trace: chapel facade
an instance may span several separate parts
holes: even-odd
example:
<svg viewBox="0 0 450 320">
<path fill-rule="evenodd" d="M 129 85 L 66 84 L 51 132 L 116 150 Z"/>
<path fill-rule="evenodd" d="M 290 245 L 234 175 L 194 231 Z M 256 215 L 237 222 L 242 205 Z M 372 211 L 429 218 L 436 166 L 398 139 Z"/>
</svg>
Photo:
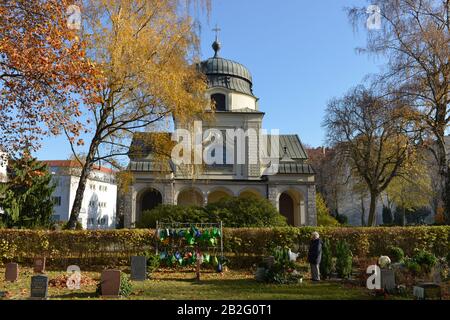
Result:
<svg viewBox="0 0 450 320">
<path fill-rule="evenodd" d="M 287 219 L 288 223 L 293 226 L 317 225 L 315 199 L 315 174 L 313 169 L 307 162 L 308 156 L 297 134 L 285 135 L 258 135 L 256 143 L 250 143 L 248 135 L 244 141 L 245 156 L 233 155 L 229 156 L 229 149 L 239 150 L 235 137 L 229 137 L 227 130 L 240 130 L 244 132 L 260 132 L 265 113 L 259 110 L 258 99 L 254 94 L 252 76 L 248 69 L 240 63 L 219 57 L 220 45 L 217 39 L 212 46 L 215 52 L 213 57 L 201 62 L 198 66 L 205 75 L 208 82 L 207 92 L 212 102 L 211 112 L 214 112 L 214 123 L 203 123 L 202 130 L 206 131 L 212 128 L 224 133 L 223 152 L 212 151 L 214 157 L 224 160 L 205 165 L 195 178 L 189 170 L 184 170 L 170 160 L 163 166 L 152 154 L 152 149 L 145 147 L 145 137 L 156 133 L 143 133 L 135 134 L 130 148 L 129 159 L 129 169 L 133 176 L 133 182 L 124 200 L 124 224 L 126 228 L 134 227 L 144 212 L 162 204 L 170 204 L 184 206 L 194 205 L 201 206 L 218 201 L 225 197 L 259 197 L 268 199 Z M 237 156 L 242 160 L 237 162 Z M 139 149 L 141 152 L 132 152 Z M 235 147 L 227 149 L 230 145 Z"/>
</svg>

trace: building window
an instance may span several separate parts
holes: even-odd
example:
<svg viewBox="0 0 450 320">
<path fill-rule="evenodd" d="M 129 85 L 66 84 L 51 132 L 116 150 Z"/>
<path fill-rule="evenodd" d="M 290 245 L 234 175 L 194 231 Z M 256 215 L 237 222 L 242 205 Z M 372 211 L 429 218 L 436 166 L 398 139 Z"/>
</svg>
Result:
<svg viewBox="0 0 450 320">
<path fill-rule="evenodd" d="M 90 184 L 90 189 L 92 190 L 96 190 L 96 185 L 94 184 Z"/>
<path fill-rule="evenodd" d="M 106 216 L 104 217 L 102 217 L 101 220 L 100 218 L 98 222 L 100 223 L 98 224 L 103 226 L 108 224 L 108 217 Z"/>
<path fill-rule="evenodd" d="M 107 190 L 107 186 L 101 186 L 103 185 L 99 186 L 99 190 L 103 192 L 106 192 Z"/>
<path fill-rule="evenodd" d="M 54 206 L 61 206 L 61 197 L 59 196 L 57 197 L 52 197 L 52 199 Z"/>
<path fill-rule="evenodd" d="M 216 111 L 226 111 L 226 98 L 224 94 L 214 94 L 212 95 L 211 96 L 211 100 L 212 104 L 215 108 Z"/>
</svg>

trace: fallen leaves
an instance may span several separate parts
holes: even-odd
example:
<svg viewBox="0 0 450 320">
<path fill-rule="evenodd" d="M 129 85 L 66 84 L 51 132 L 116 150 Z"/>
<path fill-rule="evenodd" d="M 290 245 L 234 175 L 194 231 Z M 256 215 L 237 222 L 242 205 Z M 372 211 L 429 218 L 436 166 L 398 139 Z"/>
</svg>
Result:
<svg viewBox="0 0 450 320">
<path fill-rule="evenodd" d="M 67 281 L 69 277 L 68 275 L 61 275 L 49 280 L 49 287 L 62 288 L 67 288 Z M 81 279 L 80 285 L 81 287 L 88 286 L 96 286 L 97 284 L 99 282 L 89 277 L 84 275 L 84 277 L 82 274 Z"/>
</svg>

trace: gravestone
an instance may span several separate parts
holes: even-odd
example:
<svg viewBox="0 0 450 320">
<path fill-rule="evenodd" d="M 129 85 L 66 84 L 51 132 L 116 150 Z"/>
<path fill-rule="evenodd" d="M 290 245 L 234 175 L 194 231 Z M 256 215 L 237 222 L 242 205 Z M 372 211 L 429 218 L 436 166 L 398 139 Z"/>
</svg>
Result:
<svg viewBox="0 0 450 320">
<path fill-rule="evenodd" d="M 425 292 L 423 287 L 415 286 L 413 288 L 413 293 L 414 297 L 421 300 L 425 299 Z"/>
<path fill-rule="evenodd" d="M 381 288 L 388 292 L 392 292 L 396 287 L 395 278 L 395 274 L 394 270 L 390 269 L 381 269 Z"/>
<path fill-rule="evenodd" d="M 32 276 L 31 281 L 31 298 L 34 299 L 46 299 L 48 296 L 48 277 L 44 275 L 35 275 L 37 276 Z"/>
<path fill-rule="evenodd" d="M 147 258 L 143 256 L 132 256 L 131 259 L 131 280 L 140 281 L 145 281 L 147 277 Z"/>
<path fill-rule="evenodd" d="M 442 299 L 441 286 L 435 283 L 421 283 L 415 286 L 414 285 L 413 292 L 415 297 L 419 299 Z"/>
<path fill-rule="evenodd" d="M 264 257 L 263 259 L 263 263 L 266 264 L 269 269 L 271 269 L 273 266 L 275 262 L 275 258 L 272 256 L 268 256 L 270 257 Z"/>
<path fill-rule="evenodd" d="M 41 257 L 39 258 L 35 258 L 34 261 L 34 273 L 44 273 L 45 271 L 45 267 L 46 259 L 45 257 Z"/>
<path fill-rule="evenodd" d="M 101 292 L 102 296 L 111 297 L 117 297 L 119 296 L 120 286 L 120 278 L 121 274 L 120 270 L 104 270 L 101 275 Z"/>
<path fill-rule="evenodd" d="M 442 278 L 441 274 L 442 270 L 441 264 L 440 266 L 439 264 L 433 268 L 431 274 L 431 280 L 433 283 L 440 284 L 442 283 Z"/>
<path fill-rule="evenodd" d="M 19 268 L 17 263 L 7 263 L 5 267 L 5 281 L 10 282 L 15 282 L 18 280 Z"/>
</svg>

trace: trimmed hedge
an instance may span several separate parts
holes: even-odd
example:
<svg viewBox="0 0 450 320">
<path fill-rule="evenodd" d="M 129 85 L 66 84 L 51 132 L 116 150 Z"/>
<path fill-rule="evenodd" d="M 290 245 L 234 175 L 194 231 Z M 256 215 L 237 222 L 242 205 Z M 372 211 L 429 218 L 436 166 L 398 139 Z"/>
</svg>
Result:
<svg viewBox="0 0 450 320">
<path fill-rule="evenodd" d="M 45 256 L 51 259 L 68 259 L 87 260 L 95 258 L 118 258 L 129 259 L 129 256 L 153 248 L 154 230 L 114 230 L 92 231 L 81 230 L 77 231 L 53 231 L 31 230 L 22 230 L 0 229 L 0 260 L 9 260 L 14 259 L 23 260 L 33 258 L 36 256 Z"/>
<path fill-rule="evenodd" d="M 361 257 L 375 257 L 388 254 L 388 247 L 393 246 L 402 248 L 407 255 L 412 255 L 415 249 L 427 250 L 441 257 L 446 256 L 450 250 L 450 226 L 422 227 L 374 227 L 370 228 L 330 227 L 275 228 L 271 229 L 226 229 L 224 233 L 226 238 L 225 243 L 227 249 L 239 255 L 251 254 L 262 255 L 268 253 L 267 249 L 280 245 L 294 248 L 299 247 L 300 251 L 307 250 L 312 231 L 318 231 L 322 239 L 329 239 L 334 253 L 336 248 L 336 243 L 340 240 L 345 240 L 349 245 L 354 256 Z"/>
<path fill-rule="evenodd" d="M 450 250 L 450 225 L 435 227 L 390 227 L 356 228 L 310 227 L 295 228 L 291 227 L 283 228 L 256 228 L 224 229 L 224 250 L 233 260 L 250 261 L 263 255 L 267 255 L 272 249 L 278 246 L 286 246 L 292 248 L 294 252 L 298 250 L 304 255 L 308 248 L 310 238 L 312 231 L 318 231 L 323 239 L 330 239 L 332 250 L 335 254 L 335 245 L 340 240 L 346 240 L 354 256 L 359 257 L 374 257 L 387 254 L 390 247 L 394 246 L 402 248 L 406 255 L 412 255 L 415 249 L 427 250 L 439 257 L 446 257 Z M 20 261 L 44 255 L 52 259 L 67 259 L 86 260 L 98 258 L 103 261 L 114 260 L 116 264 L 121 258 L 125 264 L 129 264 L 129 256 L 153 249 L 154 241 L 154 230 L 146 229 L 99 231 L 52 231 L 0 229 L 0 260 L 6 261 L 16 259 Z"/>
</svg>

